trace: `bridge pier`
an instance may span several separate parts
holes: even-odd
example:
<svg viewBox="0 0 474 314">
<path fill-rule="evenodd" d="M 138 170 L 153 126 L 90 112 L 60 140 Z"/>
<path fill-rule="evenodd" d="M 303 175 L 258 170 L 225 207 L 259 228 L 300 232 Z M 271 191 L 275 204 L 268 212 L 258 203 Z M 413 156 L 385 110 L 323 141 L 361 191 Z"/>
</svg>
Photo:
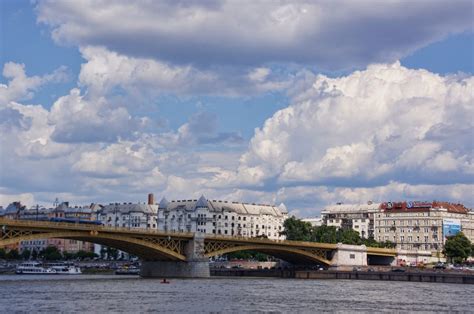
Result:
<svg viewBox="0 0 474 314">
<path fill-rule="evenodd" d="M 209 258 L 204 257 L 204 235 L 196 233 L 193 240 L 189 241 L 186 245 L 184 250 L 187 260 L 185 261 L 143 261 L 141 267 L 140 276 L 146 278 L 206 278 L 210 277 Z"/>
<path fill-rule="evenodd" d="M 338 270 L 339 269 L 344 269 L 348 267 L 357 266 L 367 266 L 367 247 L 364 245 L 349 245 L 338 243 L 337 248 L 331 261 L 330 269 Z"/>
<path fill-rule="evenodd" d="M 178 261 L 146 261 L 142 263 L 140 272 L 140 276 L 146 278 L 206 278 L 210 277 L 209 265 L 208 261 L 190 261 L 186 262 Z"/>
</svg>

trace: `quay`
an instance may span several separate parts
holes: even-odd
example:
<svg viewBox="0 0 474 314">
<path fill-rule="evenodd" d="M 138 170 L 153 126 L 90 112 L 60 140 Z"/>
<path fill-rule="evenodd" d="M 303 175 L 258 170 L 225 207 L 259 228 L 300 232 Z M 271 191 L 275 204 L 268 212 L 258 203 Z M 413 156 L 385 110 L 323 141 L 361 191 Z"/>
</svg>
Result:
<svg viewBox="0 0 474 314">
<path fill-rule="evenodd" d="M 273 269 L 211 269 L 211 276 L 220 276 L 231 277 L 235 276 L 242 277 L 266 277 L 289 278 L 303 279 L 324 280 L 336 279 L 355 280 L 371 280 L 394 281 L 420 282 L 443 283 L 468 284 L 474 284 L 474 274 L 466 273 L 443 272 L 427 271 L 406 271 L 402 272 L 388 271 L 351 271 L 329 270 L 320 271 L 312 270 Z"/>
</svg>

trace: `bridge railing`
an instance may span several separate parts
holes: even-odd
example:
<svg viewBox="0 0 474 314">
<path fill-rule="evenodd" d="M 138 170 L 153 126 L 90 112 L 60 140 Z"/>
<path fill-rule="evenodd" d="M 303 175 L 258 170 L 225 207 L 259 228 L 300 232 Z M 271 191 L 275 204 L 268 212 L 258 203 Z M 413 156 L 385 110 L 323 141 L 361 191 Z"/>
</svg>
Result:
<svg viewBox="0 0 474 314">
<path fill-rule="evenodd" d="M 100 231 L 124 233 L 134 233 L 156 235 L 162 235 L 166 236 L 172 234 L 176 237 L 181 237 L 190 238 L 194 237 L 194 233 L 190 232 L 186 232 L 166 231 L 154 229 L 140 228 L 131 228 L 114 226 L 98 225 L 79 223 L 41 221 L 31 220 L 17 220 L 4 218 L 0 218 L 0 227 L 7 226 L 27 227 L 34 228 L 45 228 L 66 229 L 71 230 L 94 231 Z"/>
</svg>

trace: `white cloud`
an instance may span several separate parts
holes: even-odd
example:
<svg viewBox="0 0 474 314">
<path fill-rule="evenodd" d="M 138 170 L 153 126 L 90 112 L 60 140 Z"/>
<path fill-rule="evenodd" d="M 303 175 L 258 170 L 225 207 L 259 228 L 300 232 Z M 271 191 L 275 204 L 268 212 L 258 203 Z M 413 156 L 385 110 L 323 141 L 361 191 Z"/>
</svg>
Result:
<svg viewBox="0 0 474 314">
<path fill-rule="evenodd" d="M 48 119 L 50 124 L 54 126 L 54 131 L 51 135 L 52 139 L 57 142 L 70 143 L 93 142 L 114 142 L 120 138 L 132 138 L 137 136 L 136 132 L 146 128 L 149 121 L 147 118 L 132 117 L 128 112 L 126 108 L 122 106 L 112 106 L 105 97 L 94 97 L 91 99 L 82 96 L 79 89 L 75 88 L 70 91 L 69 95 L 63 96 L 56 100 L 51 109 Z"/>
<path fill-rule="evenodd" d="M 21 202 L 22 205 L 25 205 L 29 207 L 37 204 L 34 195 L 31 193 L 11 194 L 6 194 L 0 193 L 0 206 L 2 205 L 6 205 L 11 203 L 17 201 Z"/>
<path fill-rule="evenodd" d="M 392 62 L 427 44 L 441 39 L 449 34 L 472 30 L 472 2 L 462 0 L 451 3 L 436 1 L 427 2 L 401 1 L 381 2 L 376 0 L 331 2 L 327 1 L 266 1 L 248 2 L 244 5 L 236 1 L 174 2 L 163 1 L 153 2 L 100 2 L 89 0 L 72 2 L 40 1 L 37 6 L 38 21 L 51 26 L 53 39 L 59 43 L 70 43 L 80 46 L 101 45 L 123 54 L 138 57 L 147 57 L 177 64 L 214 65 L 257 65 L 269 62 L 294 62 L 335 69 L 359 67 L 375 62 Z"/>
<path fill-rule="evenodd" d="M 237 144 L 237 145 L 242 143 L 243 139 L 241 135 L 235 132 L 218 132 L 217 115 L 210 112 L 200 111 L 192 115 L 187 122 L 178 128 L 177 132 L 170 132 L 162 134 L 158 137 L 160 144 L 166 147 L 183 147 L 191 145 L 210 144 Z"/>
<path fill-rule="evenodd" d="M 55 70 L 53 73 L 42 76 L 27 76 L 25 70 L 25 66 L 26 65 L 12 62 L 8 62 L 4 64 L 3 73 L 2 73 L 5 78 L 9 80 L 7 85 L 3 84 L 0 84 L 0 108 L 12 101 L 26 100 L 33 97 L 34 93 L 40 86 L 50 82 L 59 82 L 67 79 L 66 67 L 61 67 Z"/>
<path fill-rule="evenodd" d="M 138 96 L 144 92 L 154 96 L 164 93 L 183 93 L 198 92 L 204 89 L 210 89 L 211 86 L 215 86 L 218 82 L 216 75 L 213 72 L 197 70 L 190 66 L 173 66 L 162 62 L 147 58 L 135 58 L 113 52 L 101 47 L 95 47 L 90 46 L 81 48 L 82 55 L 88 61 L 81 66 L 81 71 L 79 77 L 79 83 L 84 86 L 88 86 L 89 93 L 103 95 L 115 88 L 120 87 L 124 89 L 130 94 L 134 96 Z"/>
<path fill-rule="evenodd" d="M 298 97 L 292 105 L 275 113 L 255 134 L 250 142 L 248 151 L 243 155 L 237 173 L 217 176 L 215 185 L 262 184 L 269 180 L 284 184 L 303 181 L 320 184 L 371 184 L 396 180 L 411 183 L 457 183 L 472 180 L 473 156 L 470 142 L 474 133 L 474 94 L 474 77 L 456 76 L 443 77 L 424 70 L 412 70 L 405 68 L 398 63 L 388 65 L 371 65 L 364 71 L 357 71 L 345 77 L 334 78 L 318 75 L 312 85 Z M 450 132 L 440 131 L 440 126 L 445 129 Z"/>
<path fill-rule="evenodd" d="M 252 94 L 270 91 L 281 90 L 288 86 L 289 78 L 287 74 L 272 74 L 269 68 L 242 69 L 234 68 L 214 68 L 200 69 L 190 65 L 175 65 L 150 58 L 128 56 L 111 51 L 103 47 L 93 46 L 88 46 L 80 48 L 83 58 L 88 61 L 82 65 L 79 77 L 79 85 L 88 89 L 89 97 L 98 97 L 109 94 L 117 93 L 118 88 L 126 92 L 127 96 L 133 101 L 154 97 L 165 94 L 188 95 L 214 95 L 237 96 L 244 94 Z"/>
</svg>

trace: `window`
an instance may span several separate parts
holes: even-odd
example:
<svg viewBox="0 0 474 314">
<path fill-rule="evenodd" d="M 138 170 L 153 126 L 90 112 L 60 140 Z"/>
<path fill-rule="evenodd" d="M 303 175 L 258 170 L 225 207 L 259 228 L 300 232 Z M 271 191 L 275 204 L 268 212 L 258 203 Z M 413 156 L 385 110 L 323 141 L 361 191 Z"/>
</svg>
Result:
<svg viewBox="0 0 474 314">
<path fill-rule="evenodd" d="M 350 254 L 349 258 L 350 256 L 350 259 L 355 259 L 355 254 Z"/>
</svg>

